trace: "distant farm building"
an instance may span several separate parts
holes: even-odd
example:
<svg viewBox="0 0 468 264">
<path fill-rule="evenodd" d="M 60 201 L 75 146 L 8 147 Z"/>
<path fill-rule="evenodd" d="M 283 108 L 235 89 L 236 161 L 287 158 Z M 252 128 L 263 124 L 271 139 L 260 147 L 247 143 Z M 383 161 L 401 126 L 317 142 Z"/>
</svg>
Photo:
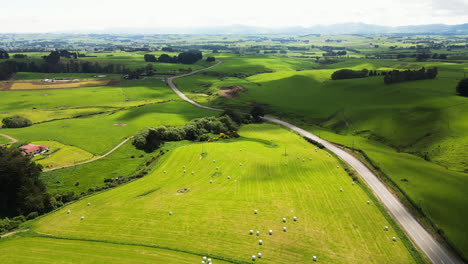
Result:
<svg viewBox="0 0 468 264">
<path fill-rule="evenodd" d="M 18 147 L 23 155 L 33 155 L 33 156 L 37 155 L 42 154 L 48 151 L 50 149 L 45 145 L 38 145 L 32 144 L 29 144 Z"/>
</svg>

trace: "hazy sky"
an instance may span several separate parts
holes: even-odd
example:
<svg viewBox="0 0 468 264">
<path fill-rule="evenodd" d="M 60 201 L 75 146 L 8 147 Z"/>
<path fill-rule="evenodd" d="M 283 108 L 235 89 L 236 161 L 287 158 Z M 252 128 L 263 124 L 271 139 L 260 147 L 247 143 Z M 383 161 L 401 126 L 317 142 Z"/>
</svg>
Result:
<svg viewBox="0 0 468 264">
<path fill-rule="evenodd" d="M 144 27 L 148 28 L 167 27 L 190 27 L 213 26 L 238 24 L 267 27 L 307 26 L 321 24 L 330 24 L 352 22 L 359 22 L 389 26 L 431 24 L 439 23 L 448 24 L 468 23 L 468 0 L 329 0 L 325 1 L 307 0 L 290 0 L 286 1 L 264 0 L 163 0 L 82 0 L 78 1 L 60 0 L 0 0 L 0 32 L 45 32 L 81 30 L 100 30 L 108 28 L 121 28 Z"/>
</svg>

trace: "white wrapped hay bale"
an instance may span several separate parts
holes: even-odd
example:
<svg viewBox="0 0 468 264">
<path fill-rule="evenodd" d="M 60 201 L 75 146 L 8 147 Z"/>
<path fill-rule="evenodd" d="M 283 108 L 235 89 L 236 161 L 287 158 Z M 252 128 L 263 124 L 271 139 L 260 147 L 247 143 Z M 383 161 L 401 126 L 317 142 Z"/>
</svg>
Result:
<svg viewBox="0 0 468 264">
<path fill-rule="evenodd" d="M 173 213 L 171 210 L 169 213 L 170 217 Z"/>
<path fill-rule="evenodd" d="M 395 241 L 398 239 L 396 237 L 392 237 L 392 241 L 396 242 Z"/>
<path fill-rule="evenodd" d="M 282 218 L 282 222 L 286 223 L 285 222 L 287 221 L 286 218 Z"/>
<path fill-rule="evenodd" d="M 259 245 L 263 245 L 263 241 L 261 240 L 258 241 Z"/>
<path fill-rule="evenodd" d="M 257 255 L 259 259 L 262 258 L 262 253 L 260 251 Z"/>
<path fill-rule="evenodd" d="M 341 187 L 340 190 L 340 192 L 343 192 L 344 191 Z"/>
<path fill-rule="evenodd" d="M 285 227 L 283 227 L 283 231 L 286 232 L 287 232 L 287 228 Z"/>
<path fill-rule="evenodd" d="M 273 234 L 273 230 L 269 230 L 269 235 L 272 235 Z"/>
<path fill-rule="evenodd" d="M 69 210 L 68 209 L 67 214 L 70 214 L 71 212 L 71 210 Z"/>
<path fill-rule="evenodd" d="M 260 236 L 260 231 L 256 231 L 256 236 Z"/>
<path fill-rule="evenodd" d="M 317 257 L 315 256 L 313 256 L 313 261 L 316 262 L 317 261 Z"/>
<path fill-rule="evenodd" d="M 388 226 L 384 226 L 384 230 L 387 231 L 389 230 Z"/>
<path fill-rule="evenodd" d="M 256 260 L 256 256 L 254 255 L 252 255 L 252 259 L 251 257 L 252 261 L 254 261 Z"/>
<path fill-rule="evenodd" d="M 83 216 L 81 216 L 80 219 L 83 220 L 86 218 Z"/>
<path fill-rule="evenodd" d="M 297 217 L 295 215 L 293 218 L 293 221 L 297 221 Z"/>
<path fill-rule="evenodd" d="M 254 231 L 252 230 L 250 230 L 249 233 L 251 235 L 253 235 Z"/>
<path fill-rule="evenodd" d="M 258 210 L 254 210 L 254 214 L 258 214 Z"/>
</svg>

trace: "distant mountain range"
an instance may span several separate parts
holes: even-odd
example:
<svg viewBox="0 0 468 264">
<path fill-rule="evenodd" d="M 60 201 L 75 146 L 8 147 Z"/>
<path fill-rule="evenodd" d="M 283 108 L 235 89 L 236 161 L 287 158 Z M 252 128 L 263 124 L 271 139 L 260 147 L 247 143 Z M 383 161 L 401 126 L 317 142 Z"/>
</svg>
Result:
<svg viewBox="0 0 468 264">
<path fill-rule="evenodd" d="M 124 33 L 129 34 L 233 34 L 237 35 L 252 34 L 292 34 L 296 35 L 311 34 L 373 34 L 396 33 L 407 33 L 446 34 L 468 34 L 468 23 L 457 25 L 431 24 L 429 25 L 415 25 L 391 27 L 360 23 L 341 23 L 343 24 L 323 25 L 319 25 L 307 27 L 291 27 L 277 28 L 259 27 L 243 25 L 238 25 L 190 28 L 114 28 L 89 32 L 73 32 L 76 33 L 104 33 L 111 34 L 115 33 L 120 34 Z"/>
</svg>

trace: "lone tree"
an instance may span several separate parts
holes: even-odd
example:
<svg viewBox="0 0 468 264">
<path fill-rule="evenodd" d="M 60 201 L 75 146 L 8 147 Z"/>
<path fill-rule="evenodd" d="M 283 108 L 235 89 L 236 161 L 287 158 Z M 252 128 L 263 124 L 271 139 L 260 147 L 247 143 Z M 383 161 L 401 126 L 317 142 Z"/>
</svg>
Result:
<svg viewBox="0 0 468 264">
<path fill-rule="evenodd" d="M 47 192 L 45 184 L 40 180 L 39 176 L 42 170 L 42 166 L 31 161 L 30 156 L 24 156 L 15 148 L 8 148 L 0 147 L 0 215 L 8 216 L 21 214 L 24 215 L 34 212 L 43 213 L 51 210 L 50 197 Z"/>
<path fill-rule="evenodd" d="M 460 80 L 460 81 L 457 86 L 456 90 L 458 95 L 466 97 L 468 97 L 468 78 L 467 78 Z"/>
<path fill-rule="evenodd" d="M 5 128 L 18 128 L 30 126 L 32 125 L 32 122 L 28 119 L 24 117 L 17 115 L 13 115 L 15 116 L 5 117 L 2 121 L 4 129 Z"/>
<path fill-rule="evenodd" d="M 265 114 L 265 111 L 263 107 L 259 105 L 255 105 L 250 112 L 250 113 L 252 116 L 254 122 L 260 122 L 262 121 L 261 116 L 262 118 Z"/>
</svg>

